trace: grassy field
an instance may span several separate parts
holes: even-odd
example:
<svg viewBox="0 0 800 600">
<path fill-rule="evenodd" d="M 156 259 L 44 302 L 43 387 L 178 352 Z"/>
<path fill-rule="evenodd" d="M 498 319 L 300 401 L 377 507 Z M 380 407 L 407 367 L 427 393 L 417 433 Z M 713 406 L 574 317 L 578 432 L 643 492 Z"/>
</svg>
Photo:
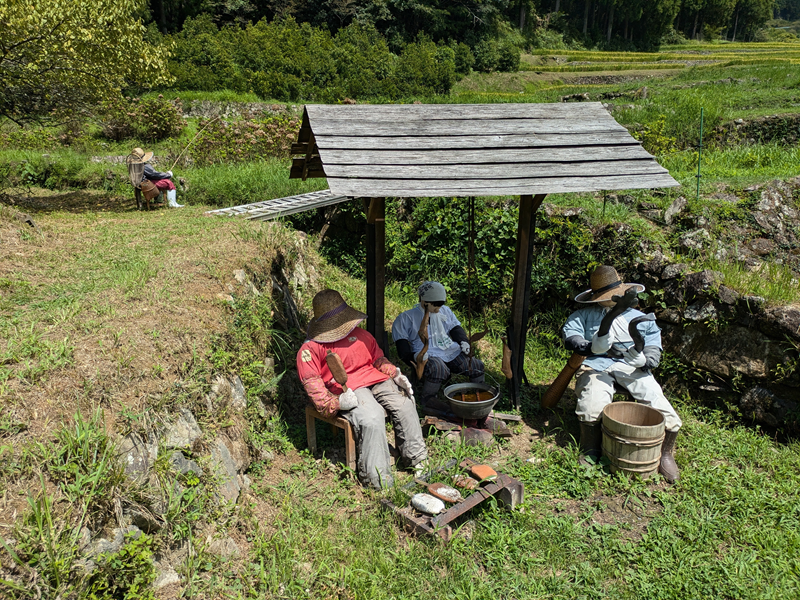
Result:
<svg viewBox="0 0 800 600">
<path fill-rule="evenodd" d="M 728 415 L 693 404 L 691 398 L 672 398 L 686 422 L 676 455 L 684 475 L 678 484 L 632 481 L 613 475 L 601 464 L 588 469 L 576 464 L 574 401 L 567 397 L 553 413 L 538 409 L 538 394 L 565 359 L 555 338 L 531 335 L 526 366 L 533 379 L 523 401 L 523 420 L 514 437 L 489 450 L 464 448 L 433 435 L 428 441 L 435 464 L 466 456 L 484 459 L 526 483 L 526 502 L 511 513 L 491 503 L 474 513 L 451 544 L 408 536 L 392 516 L 378 509 L 379 494 L 360 489 L 338 459 L 314 459 L 305 452 L 302 419 L 284 397 L 271 396 L 281 409 L 279 422 L 264 445 L 275 457 L 251 465 L 252 490 L 233 508 L 212 502 L 213 479 L 201 477 L 172 500 L 162 531 L 141 538 L 92 577 L 81 579 L 76 568 L 79 526 L 109 527 L 111 499 L 145 503 L 144 490 L 121 484 L 107 427 L 123 432 L 168 406 L 192 405 L 191 395 L 175 395 L 174 390 L 208 389 L 214 354 L 220 352 L 220 335 L 242 328 L 248 312 L 235 316 L 217 294 L 224 291 L 235 267 L 258 273 L 275 244 L 290 245 L 294 234 L 265 226 L 202 217 L 200 207 L 180 211 L 37 214 L 38 232 L 30 232 L 4 214 L 1 235 L 13 258 L 2 266 L 3 364 L 0 485 L 3 538 L 17 541 L 1 554 L 5 596 L 25 598 L 34 583 L 43 598 L 98 595 L 109 589 L 125 590 L 154 578 L 150 558 L 183 539 L 195 552 L 180 568 L 181 584 L 159 591 L 159 597 L 228 598 L 591 598 L 795 598 L 800 591 L 800 575 L 794 558 L 800 550 L 800 447 L 795 443 L 780 443 Z M 363 298 L 363 284 L 311 257 L 320 270 L 320 286 L 334 283 L 359 307 Z M 212 536 L 231 536 L 240 554 L 223 560 L 208 550 Z M 496 339 L 479 343 L 491 376 L 500 379 Z M 409 299 L 392 285 L 386 312 L 390 320 Z M 214 416 L 198 412 L 201 424 L 209 434 L 223 426 Z M 321 447 L 334 458 L 339 444 L 321 429 Z M 313 289 L 296 290 L 305 315 Z M 169 481 L 174 473 L 157 461 L 155 473 Z M 397 488 L 387 494 L 397 501 L 404 493 Z"/>
<path fill-rule="evenodd" d="M 676 452 L 683 478 L 671 487 L 659 478 L 644 482 L 611 475 L 604 462 L 589 468 L 577 465 L 575 399 L 570 391 L 553 412 L 539 409 L 539 395 L 567 360 L 556 331 L 565 314 L 538 315 L 527 344 L 525 369 L 530 379 L 514 437 L 487 449 L 455 445 L 436 434 L 427 439 L 434 466 L 469 455 L 525 482 L 526 501 L 511 512 L 490 502 L 470 514 L 451 543 L 411 536 L 378 504 L 383 495 L 361 488 L 343 463 L 342 443 L 319 426 L 320 458 L 306 451 L 302 398 L 291 364 L 304 332 L 286 325 L 283 304 L 269 293 L 276 264 L 290 273 L 299 265 L 315 279 L 292 289 L 305 320 L 316 289 L 334 286 L 356 307 L 364 309 L 365 285 L 317 256 L 313 234 L 308 240 L 285 226 L 204 217 L 206 209 L 320 189 L 325 180 L 288 181 L 286 160 L 178 169 L 190 182 L 184 210 L 135 211 L 123 164 L 90 161 L 91 156 L 123 156 L 142 140 L 111 143 L 90 135 L 80 147 L 19 147 L 0 149 L 0 165 L 15 169 L 23 187 L 10 192 L 14 204 L 0 205 L 0 476 L 0 598 L 315 598 L 514 598 L 792 599 L 800 596 L 800 447 L 797 441 L 776 439 L 730 411 L 703 406 L 687 395 L 669 394 L 684 421 Z M 794 66 L 800 46 L 775 44 L 687 44 L 650 55 L 555 51 L 525 57 L 529 70 L 514 74 L 474 75 L 458 84 L 455 95 L 426 102 L 553 102 L 566 95 L 585 93 L 616 105 L 614 115 L 624 125 L 659 127 L 663 151 L 657 157 L 684 186 L 665 197 L 635 191 L 636 199 L 665 206 L 680 192 L 694 199 L 699 108 L 704 107 L 708 127 L 734 119 L 800 111 L 800 71 Z M 119 436 L 162 421 L 180 407 L 193 409 L 207 441 L 221 433 L 243 432 L 254 458 L 248 473 L 253 485 L 234 507 L 217 502 L 214 476 L 186 477 L 174 472 L 162 447 L 147 485 L 126 483 L 115 458 Z M 716 206 L 707 193 L 800 174 L 798 147 L 775 142 L 705 150 L 701 203 L 711 211 Z M 128 543 L 89 574 L 82 566 L 83 527 L 108 537 L 122 507 L 154 505 L 156 495 L 167 499 L 161 528 Z M 731 265 L 703 264 L 725 272 L 727 282 L 783 302 L 797 301 L 796 280 L 778 265 L 753 273 Z M 552 196 L 547 202 L 582 207 L 594 224 L 625 222 L 648 236 L 664 235 L 627 205 L 587 196 Z M 243 420 L 203 403 L 216 375 L 241 374 L 249 396 Z M 491 378 L 501 382 L 499 328 L 477 344 Z M 408 282 L 394 281 L 387 288 L 387 323 L 414 300 Z M 152 593 L 153 558 L 168 561 L 175 558 L 180 581 Z M 157 155 L 173 154 L 191 139 L 191 126 L 183 137 L 154 145 Z M 240 268 L 266 293 L 254 297 L 233 278 Z M 224 558 L 211 549 L 214 538 L 231 538 L 238 551 Z M 411 474 L 398 473 L 398 486 L 384 495 L 402 502 Z M 16 219 L 17 210 L 31 214 L 35 229 Z M 220 92 L 214 101 L 255 101 Z M 203 462 L 202 445 L 186 456 Z M 513 412 L 507 396 L 497 409 Z M 208 98 L 180 93 L 184 100 Z M 436 477 L 450 482 L 451 471 Z"/>
</svg>

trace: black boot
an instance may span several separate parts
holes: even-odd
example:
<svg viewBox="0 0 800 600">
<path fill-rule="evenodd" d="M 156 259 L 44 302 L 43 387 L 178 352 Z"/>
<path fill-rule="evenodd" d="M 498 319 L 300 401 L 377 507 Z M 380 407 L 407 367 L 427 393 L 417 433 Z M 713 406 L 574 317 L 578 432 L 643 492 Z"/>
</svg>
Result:
<svg viewBox="0 0 800 600">
<path fill-rule="evenodd" d="M 659 473 L 670 483 L 674 483 L 679 480 L 679 470 L 673 455 L 676 440 L 678 432 L 674 432 L 666 431 L 662 447 L 661 459 L 659 469 Z"/>
<path fill-rule="evenodd" d="M 591 463 L 586 460 L 586 457 L 592 457 L 595 461 L 601 457 L 602 433 L 599 422 L 592 423 L 580 421 L 580 440 L 579 445 L 581 453 L 579 460 L 580 464 L 591 467 Z"/>
</svg>

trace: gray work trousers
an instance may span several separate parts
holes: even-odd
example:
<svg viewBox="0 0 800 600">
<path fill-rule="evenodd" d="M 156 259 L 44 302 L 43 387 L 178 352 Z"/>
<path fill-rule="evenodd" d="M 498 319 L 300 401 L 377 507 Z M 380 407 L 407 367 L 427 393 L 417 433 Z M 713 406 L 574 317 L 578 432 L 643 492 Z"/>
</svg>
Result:
<svg viewBox="0 0 800 600">
<path fill-rule="evenodd" d="M 578 397 L 576 411 L 579 421 L 591 423 L 599 422 L 604 407 L 613 401 L 615 381 L 627 390 L 636 401 L 652 407 L 664 415 L 666 431 L 677 432 L 683 423 L 674 408 L 664 395 L 660 386 L 650 372 L 635 368 L 623 362 L 615 362 L 604 371 L 599 372 L 589 367 L 582 367 L 578 370 L 575 389 Z"/>
<path fill-rule="evenodd" d="M 389 416 L 393 425 L 397 444 L 404 466 L 412 466 L 427 458 L 427 452 L 414 402 L 400 390 L 393 380 L 389 379 L 373 386 L 360 388 L 355 390 L 359 403 L 355 408 L 339 413 L 352 424 L 357 446 L 357 474 L 360 481 L 375 488 L 390 487 L 393 482 L 390 465 L 390 457 L 386 433 L 384 409 Z"/>
</svg>

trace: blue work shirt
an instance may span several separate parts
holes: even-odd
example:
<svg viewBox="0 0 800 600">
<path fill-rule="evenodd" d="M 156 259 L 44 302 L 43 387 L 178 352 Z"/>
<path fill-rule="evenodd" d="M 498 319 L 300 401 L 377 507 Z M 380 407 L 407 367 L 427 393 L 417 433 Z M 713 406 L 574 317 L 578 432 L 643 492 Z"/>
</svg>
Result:
<svg viewBox="0 0 800 600">
<path fill-rule="evenodd" d="M 588 307 L 579 309 L 570 315 L 562 330 L 562 335 L 564 340 L 577 335 L 590 342 L 598 330 L 602 320 L 609 308 L 605 308 L 598 305 L 593 305 Z M 612 347 L 621 352 L 633 346 L 633 342 L 627 331 L 628 323 L 638 317 L 644 316 L 643 312 L 630 308 L 616 318 L 610 331 Z M 643 321 L 636 326 L 644 338 L 645 346 L 655 346 L 662 350 L 661 341 L 661 331 L 654 321 Z M 624 362 L 624 358 L 614 358 L 604 354 L 602 355 L 593 355 L 586 357 L 583 364 L 597 371 L 603 371 L 609 367 L 615 362 Z"/>
</svg>

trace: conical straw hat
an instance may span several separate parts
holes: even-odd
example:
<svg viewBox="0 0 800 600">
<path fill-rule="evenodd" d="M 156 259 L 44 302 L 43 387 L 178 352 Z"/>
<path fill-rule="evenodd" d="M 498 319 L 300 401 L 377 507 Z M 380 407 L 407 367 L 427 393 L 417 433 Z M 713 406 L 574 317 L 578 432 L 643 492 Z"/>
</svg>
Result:
<svg viewBox="0 0 800 600">
<path fill-rule="evenodd" d="M 351 332 L 365 319 L 367 315 L 349 307 L 343 299 L 339 292 L 331 289 L 320 291 L 315 297 L 312 302 L 315 319 L 309 324 L 307 338 L 316 342 L 329 343 L 341 340 Z"/>
</svg>

